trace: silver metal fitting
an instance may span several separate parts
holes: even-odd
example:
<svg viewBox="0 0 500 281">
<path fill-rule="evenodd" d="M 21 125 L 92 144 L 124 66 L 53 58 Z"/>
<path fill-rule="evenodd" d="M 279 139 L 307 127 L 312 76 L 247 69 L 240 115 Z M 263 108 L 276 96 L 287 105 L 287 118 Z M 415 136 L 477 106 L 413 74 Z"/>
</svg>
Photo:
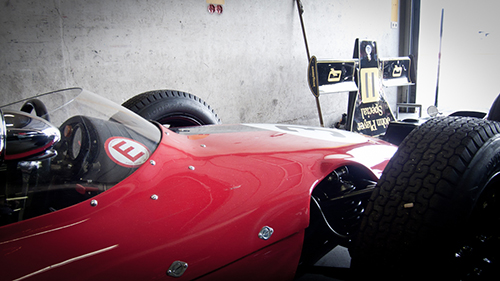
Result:
<svg viewBox="0 0 500 281">
<path fill-rule="evenodd" d="M 271 237 L 274 232 L 273 228 L 272 228 L 268 226 L 264 226 L 260 231 L 258 235 L 259 238 L 263 240 L 267 240 Z"/>
<path fill-rule="evenodd" d="M 187 269 L 188 268 L 188 264 L 186 262 L 178 261 L 174 261 L 171 265 L 167 271 L 167 275 L 173 277 L 181 277 Z"/>
</svg>

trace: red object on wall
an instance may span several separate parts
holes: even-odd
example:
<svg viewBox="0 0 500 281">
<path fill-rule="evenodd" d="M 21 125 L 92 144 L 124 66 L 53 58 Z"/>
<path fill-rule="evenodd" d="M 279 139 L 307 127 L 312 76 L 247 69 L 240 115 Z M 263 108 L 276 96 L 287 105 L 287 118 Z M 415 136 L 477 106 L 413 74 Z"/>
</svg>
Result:
<svg viewBox="0 0 500 281">
<path fill-rule="evenodd" d="M 222 14 L 223 10 L 223 9 L 222 5 L 217 5 L 217 6 L 213 4 L 210 4 L 208 7 L 208 11 L 211 15 L 212 14 L 216 12 L 218 13 L 216 14 Z"/>
<path fill-rule="evenodd" d="M 214 4 L 210 4 L 208 7 L 208 11 L 211 15 L 212 14 L 215 12 L 215 8 L 216 9 Z"/>
</svg>

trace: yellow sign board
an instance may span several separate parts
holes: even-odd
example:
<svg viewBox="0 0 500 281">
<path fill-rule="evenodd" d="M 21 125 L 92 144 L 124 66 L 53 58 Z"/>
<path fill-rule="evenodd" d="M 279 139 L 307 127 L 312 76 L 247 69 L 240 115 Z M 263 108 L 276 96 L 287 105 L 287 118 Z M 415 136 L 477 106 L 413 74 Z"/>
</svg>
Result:
<svg viewBox="0 0 500 281">
<path fill-rule="evenodd" d="M 362 103 L 378 102 L 380 98 L 379 97 L 380 80 L 379 75 L 379 68 L 360 68 L 360 85 L 361 99 Z"/>
<path fill-rule="evenodd" d="M 225 4 L 225 0 L 206 0 L 206 3 L 209 4 L 219 5 L 223 5 Z"/>
</svg>

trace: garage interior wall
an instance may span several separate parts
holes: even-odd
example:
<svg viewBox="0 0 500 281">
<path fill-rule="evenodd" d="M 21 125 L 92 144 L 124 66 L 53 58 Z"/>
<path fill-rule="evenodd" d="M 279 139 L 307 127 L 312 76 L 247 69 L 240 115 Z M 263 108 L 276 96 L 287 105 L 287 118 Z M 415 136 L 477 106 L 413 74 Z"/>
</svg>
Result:
<svg viewBox="0 0 500 281">
<path fill-rule="evenodd" d="M 189 92 L 200 97 L 212 106 L 225 124 L 243 122 L 288 123 L 318 126 L 319 122 L 315 100 L 307 85 L 307 56 L 295 0 L 270 1 L 266 0 L 224 0 L 222 14 L 209 14 L 207 0 L 154 0 L 146 1 L 124 0 L 88 0 L 20 1 L 3 0 L 0 9 L 0 104 L 63 88 L 82 87 L 120 103 L 137 94 L 151 90 L 171 89 Z M 377 40 L 379 57 L 399 56 L 399 30 L 391 25 L 392 0 L 363 1 L 335 0 L 301 0 L 305 11 L 303 15 L 310 53 L 321 59 L 352 59 L 355 38 Z M 326 126 L 332 126 L 347 109 L 348 92 L 321 96 L 320 99 Z M 394 110 L 397 91 L 390 89 L 385 93 Z"/>
<path fill-rule="evenodd" d="M 500 92 L 500 88 L 497 81 L 500 76 L 498 48 L 500 44 L 500 26 L 498 16 L 497 2 L 489 0 L 468 1 L 464 0 L 435 0 L 433 1 L 422 1 L 421 10 L 417 90 L 417 102 L 425 108 L 434 104 L 438 73 L 438 57 L 441 57 L 440 64 L 438 98 L 438 107 L 441 112 L 446 113 L 461 110 L 472 110 L 488 112 L 491 105 Z M 441 17 L 443 13 L 443 27 L 441 53 L 439 55 Z"/>
</svg>

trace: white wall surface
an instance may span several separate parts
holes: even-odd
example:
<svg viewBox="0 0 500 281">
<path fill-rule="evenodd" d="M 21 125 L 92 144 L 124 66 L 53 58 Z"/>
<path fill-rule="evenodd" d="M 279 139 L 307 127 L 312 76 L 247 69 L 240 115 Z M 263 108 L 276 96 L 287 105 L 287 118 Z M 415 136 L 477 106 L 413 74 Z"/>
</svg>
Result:
<svg viewBox="0 0 500 281">
<path fill-rule="evenodd" d="M 417 103 L 421 103 L 425 109 L 433 104 L 436 91 L 441 13 L 444 8 L 444 17 L 438 104 L 440 111 L 445 112 L 460 110 L 476 110 L 488 112 L 492 102 L 500 92 L 500 87 L 498 81 L 500 77 L 500 57 L 497 50 L 500 45 L 500 19 L 498 15 L 498 2 L 490 0 L 478 0 L 474 1 L 458 0 L 439 0 L 427 1 L 423 0 L 421 8 L 421 20 L 417 90 Z"/>
<path fill-rule="evenodd" d="M 100 94 L 120 103 L 137 94 L 155 89 L 174 89 L 192 93 L 207 101 L 216 111 L 224 123 L 255 122 L 319 125 L 315 101 L 307 85 L 307 58 L 295 0 L 226 0 L 221 15 L 208 13 L 206 0 L 156 0 L 144 1 L 122 0 L 57 0 L 51 1 L 3 0 L 0 8 L 0 104 L 41 93 L 74 86 L 79 86 Z M 391 29 L 391 0 L 302 0 L 305 11 L 303 15 L 311 53 L 319 58 L 348 59 L 352 57 L 356 37 L 377 40 L 380 57 L 398 56 L 398 29 Z M 347 108 L 347 93 L 321 96 L 321 103 L 327 127 L 338 121 Z M 395 103 L 395 94 L 391 94 L 388 99 Z"/>
</svg>

